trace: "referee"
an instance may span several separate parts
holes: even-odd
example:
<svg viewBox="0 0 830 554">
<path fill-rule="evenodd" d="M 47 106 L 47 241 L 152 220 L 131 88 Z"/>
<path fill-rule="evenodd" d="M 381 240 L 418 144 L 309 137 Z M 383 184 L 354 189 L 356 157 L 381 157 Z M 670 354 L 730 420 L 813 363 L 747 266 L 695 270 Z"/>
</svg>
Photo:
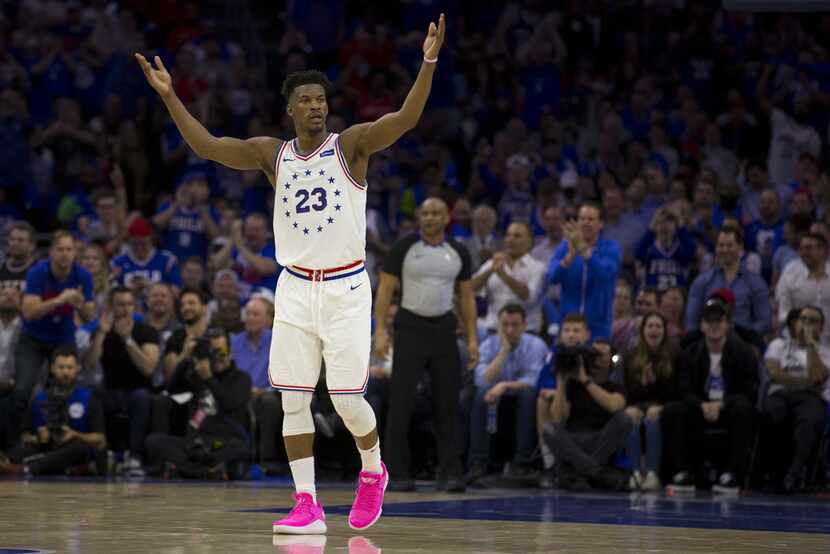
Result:
<svg viewBox="0 0 830 554">
<path fill-rule="evenodd" d="M 410 457 L 408 433 L 413 407 L 415 389 L 425 370 L 429 372 L 439 461 L 438 476 L 439 486 L 450 492 L 463 492 L 465 488 L 460 457 L 461 440 L 458 431 L 458 405 L 462 370 L 456 338 L 457 320 L 453 313 L 454 295 L 457 288 L 470 351 L 469 367 L 475 367 L 478 361 L 478 342 L 476 330 L 476 309 L 472 291 L 470 255 L 464 246 L 445 236 L 444 231 L 449 221 L 448 206 L 439 198 L 427 198 L 421 206 L 418 214 L 420 232 L 400 240 L 393 245 L 384 262 L 375 304 L 375 322 L 383 322 L 395 291 L 401 289 L 400 307 L 394 321 L 394 342 L 389 404 L 384 449 L 390 474 L 398 477 L 390 482 L 393 491 L 414 491 L 415 485 L 410 473 Z M 379 359 L 386 359 L 388 352 L 389 338 L 383 325 L 375 325 L 375 352 Z"/>
</svg>

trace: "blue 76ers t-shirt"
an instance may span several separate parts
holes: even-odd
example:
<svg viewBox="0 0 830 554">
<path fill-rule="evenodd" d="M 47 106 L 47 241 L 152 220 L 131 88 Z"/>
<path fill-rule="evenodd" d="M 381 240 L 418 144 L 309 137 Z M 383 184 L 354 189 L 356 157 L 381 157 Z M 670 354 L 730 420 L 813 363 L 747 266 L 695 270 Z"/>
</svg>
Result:
<svg viewBox="0 0 830 554">
<path fill-rule="evenodd" d="M 143 278 L 149 285 L 162 282 L 181 287 L 181 279 L 180 270 L 176 259 L 170 252 L 155 250 L 146 262 L 141 262 L 137 260 L 128 252 L 113 259 L 111 264 L 115 279 L 121 285 L 132 287 L 132 279 Z"/>
<path fill-rule="evenodd" d="M 197 256 L 204 259 L 207 254 L 209 242 L 205 225 L 199 210 L 179 207 L 171 218 L 163 235 L 163 246 L 178 258 L 180 264 L 192 256 Z M 210 216 L 218 223 L 220 218 L 217 210 L 210 206 Z M 156 214 L 167 211 L 170 206 L 170 201 L 161 205 Z"/>
<path fill-rule="evenodd" d="M 86 302 L 94 301 L 92 276 L 78 264 L 73 264 L 72 270 L 64 281 L 58 281 L 51 272 L 49 261 L 43 260 L 34 265 L 27 274 L 25 289 L 25 294 L 32 294 L 40 296 L 44 301 L 57 297 L 63 290 L 71 288 L 80 288 Z M 74 308 L 71 304 L 67 303 L 56 308 L 48 314 L 37 320 L 23 320 L 23 332 L 39 341 L 52 344 L 74 343 L 75 337 Z"/>
</svg>

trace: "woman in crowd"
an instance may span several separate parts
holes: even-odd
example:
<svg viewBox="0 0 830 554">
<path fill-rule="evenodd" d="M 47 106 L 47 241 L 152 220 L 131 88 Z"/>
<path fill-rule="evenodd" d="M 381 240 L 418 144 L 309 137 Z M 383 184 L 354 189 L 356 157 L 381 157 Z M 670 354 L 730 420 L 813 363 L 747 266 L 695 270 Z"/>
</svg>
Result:
<svg viewBox="0 0 830 554">
<path fill-rule="evenodd" d="M 79 261 L 80 265 L 92 275 L 93 281 L 93 290 L 95 298 L 96 308 L 96 318 L 100 313 L 101 309 L 107 304 L 110 287 L 109 263 L 102 248 L 98 244 L 92 243 L 84 246 Z"/>
<path fill-rule="evenodd" d="M 661 456 L 660 418 L 664 404 L 671 399 L 674 351 L 669 340 L 667 319 L 659 312 L 651 312 L 644 317 L 641 324 L 637 347 L 626 358 L 625 383 L 629 406 L 625 409 L 634 424 L 627 448 L 627 453 L 633 465 L 634 472 L 631 479 L 630 488 L 654 492 L 662 487 L 658 476 Z M 642 442 L 643 428 L 646 440 L 645 445 L 646 458 L 644 470 L 642 461 L 643 446 Z"/>
</svg>

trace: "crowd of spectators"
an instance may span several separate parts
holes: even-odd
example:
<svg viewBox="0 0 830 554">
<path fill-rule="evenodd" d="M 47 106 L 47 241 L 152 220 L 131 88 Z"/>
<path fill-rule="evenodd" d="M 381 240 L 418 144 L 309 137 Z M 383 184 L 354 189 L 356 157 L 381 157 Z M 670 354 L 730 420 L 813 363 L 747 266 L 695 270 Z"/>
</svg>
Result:
<svg viewBox="0 0 830 554">
<path fill-rule="evenodd" d="M 314 67 L 326 71 L 337 86 L 329 98 L 331 131 L 399 107 L 420 63 L 424 23 L 448 13 L 448 42 L 422 123 L 393 147 L 373 157 L 368 168 L 367 267 L 376 289 L 388 253 L 425 223 L 418 207 L 433 197 L 449 206 L 445 235 L 462 250 L 477 306 L 481 361 L 459 376 L 459 440 L 443 435 L 441 456 L 461 445 L 469 483 L 483 483 L 501 459 L 511 459 L 506 474 L 523 479 L 541 467 L 541 484 L 549 485 L 555 468 L 561 486 L 654 490 L 667 483 L 680 489 L 702 484 L 705 464 L 716 463 L 715 489 L 732 492 L 756 474 L 790 492 L 812 483 L 828 419 L 830 348 L 830 158 L 829 16 L 728 13 L 716 2 L 571 1 L 554 8 L 539 0 L 509 3 L 401 2 L 367 13 L 350 3 L 289 1 L 277 23 L 259 26 L 270 55 L 265 69 L 251 67 L 250 54 L 194 1 L 163 11 L 143 2 L 25 0 L 0 6 L 0 254 L 0 445 L 5 471 L 61 472 L 117 453 L 125 473 L 246 476 L 250 462 L 281 472 L 280 401 L 267 379 L 274 287 L 280 271 L 270 234 L 273 191 L 261 173 L 232 171 L 194 156 L 132 61 L 133 51 L 162 56 L 184 105 L 215 135 L 292 137 L 294 132 L 276 91 L 287 72 Z M 395 355 L 373 359 L 370 402 L 384 419 Z M 326 437 L 336 437 L 339 424 L 318 398 L 314 421 Z M 376 320 L 388 342 L 397 302 L 392 299 L 386 321 Z M 423 375 L 411 394 L 430 397 L 430 378 Z M 701 446 L 722 439 L 720 463 Z M 515 428 L 515 446 L 489 438 Z M 460 326 L 456 332 L 463 356 L 471 334 Z"/>
</svg>

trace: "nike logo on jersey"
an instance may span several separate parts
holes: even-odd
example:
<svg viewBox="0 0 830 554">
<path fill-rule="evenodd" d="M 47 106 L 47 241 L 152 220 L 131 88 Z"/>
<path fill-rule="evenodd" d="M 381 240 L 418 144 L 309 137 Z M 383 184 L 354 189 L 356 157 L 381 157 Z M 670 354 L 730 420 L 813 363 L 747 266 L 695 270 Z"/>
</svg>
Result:
<svg viewBox="0 0 830 554">
<path fill-rule="evenodd" d="M 354 290 L 358 288 L 363 284 L 361 283 L 359 284 L 350 286 L 350 290 Z"/>
<path fill-rule="evenodd" d="M 322 152 L 319 157 L 321 157 L 320 158 L 334 155 L 334 149 L 329 149 Z"/>
<path fill-rule="evenodd" d="M 282 162 L 291 162 L 296 161 L 292 158 L 283 158 Z"/>
</svg>

